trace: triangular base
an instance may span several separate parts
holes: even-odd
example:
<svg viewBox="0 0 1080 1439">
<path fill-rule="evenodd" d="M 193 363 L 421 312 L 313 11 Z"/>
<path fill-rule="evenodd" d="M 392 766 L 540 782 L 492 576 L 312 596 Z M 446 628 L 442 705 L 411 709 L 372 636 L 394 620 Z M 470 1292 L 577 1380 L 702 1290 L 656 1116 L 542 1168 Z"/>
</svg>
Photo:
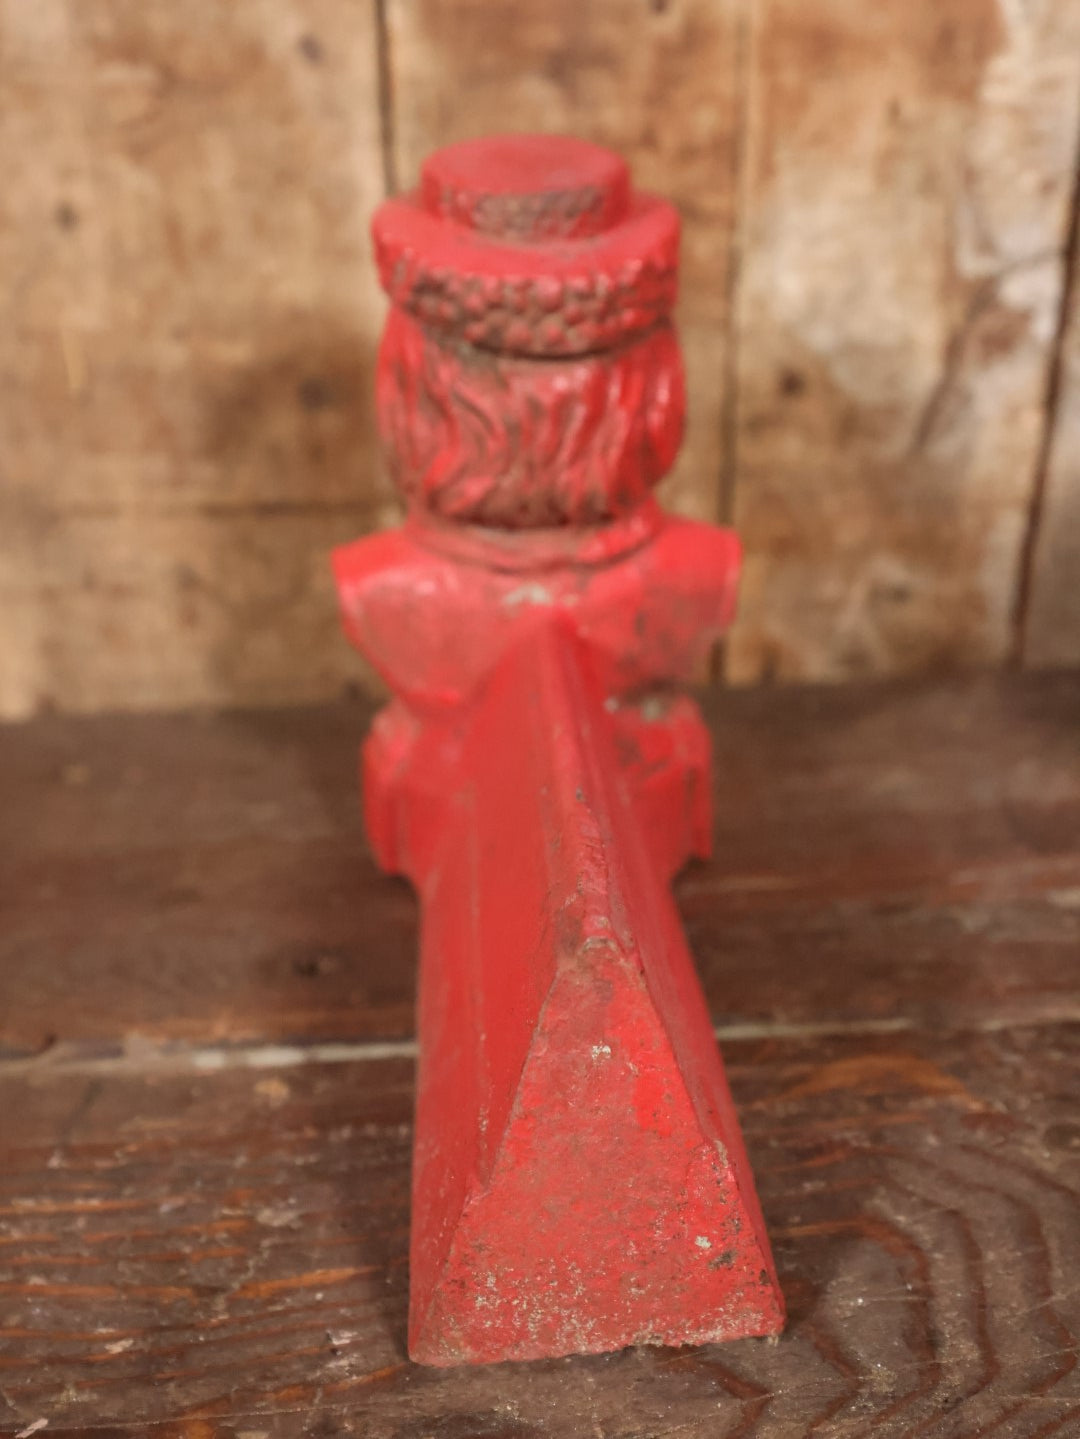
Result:
<svg viewBox="0 0 1080 1439">
<path fill-rule="evenodd" d="M 779 1331 L 783 1307 L 742 1141 L 707 1014 L 672 901 L 649 855 L 603 711 L 579 654 L 561 636 L 548 634 L 501 667 L 481 707 L 468 745 L 459 824 L 425 885 L 421 1007 L 421 1060 L 414 1181 L 410 1355 L 420 1362 L 443 1365 L 606 1351 L 637 1343 L 694 1344 Z"/>
<path fill-rule="evenodd" d="M 601 958 L 594 951 L 586 974 L 560 976 L 547 1002 L 489 1183 L 469 1196 L 457 1223 L 449 1253 L 423 1313 L 415 1314 L 409 1350 L 417 1361 L 439 1364 L 515 1359 L 610 1350 L 633 1344 L 694 1344 L 776 1332 L 783 1318 L 768 1250 L 739 1186 L 749 1178 L 720 1138 L 704 1132 L 688 1098 L 662 1025 L 632 965 L 611 952 Z"/>
</svg>

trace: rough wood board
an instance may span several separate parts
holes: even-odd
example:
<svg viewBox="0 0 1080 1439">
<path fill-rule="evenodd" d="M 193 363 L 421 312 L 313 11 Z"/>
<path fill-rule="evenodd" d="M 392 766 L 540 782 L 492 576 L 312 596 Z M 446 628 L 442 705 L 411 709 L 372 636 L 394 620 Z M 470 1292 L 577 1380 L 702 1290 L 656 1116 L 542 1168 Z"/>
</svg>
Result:
<svg viewBox="0 0 1080 1439">
<path fill-rule="evenodd" d="M 977 0 L 954 4 L 865 5 L 853 0 L 756 0 L 751 43 L 746 182 L 737 306 L 738 394 L 736 518 L 748 551 L 741 615 L 728 652 L 733 680 L 829 678 L 1000 662 L 1010 650 L 1018 573 L 1043 425 L 1048 363 L 1062 290 L 1062 254 L 1075 169 L 1080 91 L 1080 6 L 1043 0 L 1024 6 Z"/>
<path fill-rule="evenodd" d="M 1025 663 L 1035 667 L 1080 664 L 1080 272 L 1071 276 L 1069 313 L 1065 322 L 1043 494 L 1033 552 L 1031 585 L 1022 653 Z M 1080 247 L 1072 255 L 1074 271 L 1080 270 Z"/>
<path fill-rule="evenodd" d="M 638 0 L 558 0 L 542 5 L 503 0 L 387 0 L 388 56 L 392 81 L 391 132 L 398 184 L 414 185 L 422 158 L 440 143 L 500 131 L 571 132 L 614 148 L 626 155 L 638 186 L 659 191 L 678 205 L 684 219 L 679 324 L 686 355 L 690 414 L 683 454 L 662 492 L 666 503 L 684 513 L 715 520 L 720 502 L 723 397 L 729 318 L 741 53 L 739 0 L 681 0 L 676 4 Z"/>
<path fill-rule="evenodd" d="M 1080 1418 L 1076 1269 L 1080 1259 L 1080 1167 L 1074 1098 L 1080 1073 L 1080 1029 L 1052 1025 L 989 1035 L 859 1036 L 811 1043 L 778 1039 L 727 1045 L 728 1064 L 788 1301 L 791 1323 L 778 1345 L 753 1340 L 693 1350 L 633 1349 L 609 1356 L 447 1371 L 419 1370 L 404 1357 L 411 1073 L 402 1063 L 309 1064 L 286 1070 L 150 1073 L 124 1064 L 61 1074 L 0 1066 L 0 1105 L 8 1116 L 0 1168 L 0 1294 L 4 1306 L 0 1430 L 6 1436 L 45 1417 L 50 1435 L 146 1434 L 158 1439 L 327 1439 L 361 1432 L 367 1439 L 648 1439 L 909 1436 L 943 1439 L 994 1433 L 1014 1439 L 1073 1433 Z"/>
<path fill-rule="evenodd" d="M 337 636 L 325 549 L 391 513 L 372 430 L 370 367 L 381 313 L 365 232 L 387 158 L 408 184 L 425 149 L 459 135 L 509 128 L 571 129 L 625 149 L 641 182 L 673 196 L 686 218 L 682 324 L 690 373 L 690 439 L 666 497 L 679 510 L 712 518 L 734 501 L 750 554 L 729 676 L 828 678 L 998 661 L 1006 654 L 1061 285 L 1059 256 L 1076 157 L 1080 8 L 1071 3 L 858 6 L 854 0 L 559 0 L 555 7 L 474 0 L 387 0 L 384 35 L 372 0 L 242 0 L 232 5 L 37 0 L 0 9 L 6 84 L 0 102 L 0 268 L 7 281 L 0 351 L 0 546 L 0 714 L 324 698 L 362 671 Z M 1028 625 L 1028 653 L 1036 665 L 1075 657 L 1073 359 L 1059 407 Z M 385 61 L 387 132 L 380 127 L 379 55 Z"/>
<path fill-rule="evenodd" d="M 889 1031 L 1017 1022 L 1080 1012 L 1074 959 L 1080 947 L 1080 675 L 1050 674 L 948 683 L 726 693 L 710 706 L 716 758 L 715 859 L 685 873 L 677 893 L 715 1019 L 728 1034 L 761 1028 L 834 1031 L 868 1023 Z M 417 910 L 407 885 L 378 875 L 364 849 L 355 781 L 355 748 L 371 716 L 369 703 L 319 708 L 174 717 L 44 718 L 0 731 L 0 889 L 0 1048 L 25 1055 L 53 1045 L 255 1044 L 405 1038 L 412 1032 Z"/>
<path fill-rule="evenodd" d="M 5 78 L 0 129 L 5 181 L 0 199 L 0 261 L 8 286 L 0 351 L 5 473 L 0 489 L 2 636 L 0 713 L 312 698 L 334 693 L 357 666 L 337 634 L 326 553 L 330 545 L 374 524 L 387 500 L 373 445 L 370 366 L 381 315 L 365 227 L 382 193 L 374 6 L 341 0 L 244 0 L 232 5 L 42 0 L 0 12 Z"/>
</svg>

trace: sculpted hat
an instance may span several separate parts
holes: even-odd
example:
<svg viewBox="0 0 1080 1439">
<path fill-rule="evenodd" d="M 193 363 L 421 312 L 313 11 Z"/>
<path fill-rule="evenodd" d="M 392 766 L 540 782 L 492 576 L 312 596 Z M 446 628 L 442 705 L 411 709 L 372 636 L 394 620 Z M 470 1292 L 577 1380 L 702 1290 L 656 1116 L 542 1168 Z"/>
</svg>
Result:
<svg viewBox="0 0 1080 1439">
<path fill-rule="evenodd" d="M 676 295 L 679 218 L 673 206 L 659 198 L 632 190 L 626 164 L 618 155 L 590 143 L 564 136 L 513 135 L 447 146 L 425 161 L 418 190 L 385 202 L 376 213 L 372 227 L 381 282 L 393 302 L 409 312 L 428 329 L 481 348 L 522 356 L 573 356 L 610 348 L 652 328 L 671 312 Z"/>
</svg>

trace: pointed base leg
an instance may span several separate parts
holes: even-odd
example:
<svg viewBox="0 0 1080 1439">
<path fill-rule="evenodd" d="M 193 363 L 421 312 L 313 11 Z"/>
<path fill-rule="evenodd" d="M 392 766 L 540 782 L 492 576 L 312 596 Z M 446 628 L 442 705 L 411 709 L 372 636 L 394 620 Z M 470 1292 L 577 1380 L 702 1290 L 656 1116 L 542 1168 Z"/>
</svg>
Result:
<svg viewBox="0 0 1080 1439">
<path fill-rule="evenodd" d="M 736 1117 L 705 1007 L 674 906 L 616 746 L 615 731 L 572 638 L 552 628 L 523 641 L 493 676 L 463 742 L 459 789 L 446 815 L 444 836 L 422 878 L 421 1056 L 414 1179 L 410 1352 L 416 1361 L 445 1365 L 611 1350 L 635 1343 L 690 1344 L 779 1331 L 784 1311 Z"/>
</svg>

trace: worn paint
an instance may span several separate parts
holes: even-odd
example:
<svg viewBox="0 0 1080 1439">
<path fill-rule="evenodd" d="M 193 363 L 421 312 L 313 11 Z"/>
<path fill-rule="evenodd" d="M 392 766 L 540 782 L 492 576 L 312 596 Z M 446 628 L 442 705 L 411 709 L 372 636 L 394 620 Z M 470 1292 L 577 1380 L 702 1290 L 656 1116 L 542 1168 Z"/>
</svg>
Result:
<svg viewBox="0 0 1080 1439">
<path fill-rule="evenodd" d="M 377 719 L 364 756 L 367 826 L 381 864 L 414 880 L 423 904 L 409 1339 L 411 1357 L 432 1364 L 534 1358 L 648 1343 L 687 1344 L 778 1331 L 783 1304 L 723 1068 L 668 885 L 674 870 L 710 846 L 707 735 L 694 705 L 672 693 L 731 620 L 740 549 L 733 533 L 663 516 L 648 493 L 675 456 L 683 423 L 681 363 L 671 323 L 678 221 L 664 201 L 630 194 L 627 171 L 615 155 L 575 141 L 517 137 L 448 148 L 427 162 L 419 194 L 384 206 L 375 219 L 376 253 L 395 304 L 382 354 L 378 406 L 394 473 L 412 505 L 408 526 L 337 551 L 335 563 L 346 630 L 397 696 Z"/>
</svg>

